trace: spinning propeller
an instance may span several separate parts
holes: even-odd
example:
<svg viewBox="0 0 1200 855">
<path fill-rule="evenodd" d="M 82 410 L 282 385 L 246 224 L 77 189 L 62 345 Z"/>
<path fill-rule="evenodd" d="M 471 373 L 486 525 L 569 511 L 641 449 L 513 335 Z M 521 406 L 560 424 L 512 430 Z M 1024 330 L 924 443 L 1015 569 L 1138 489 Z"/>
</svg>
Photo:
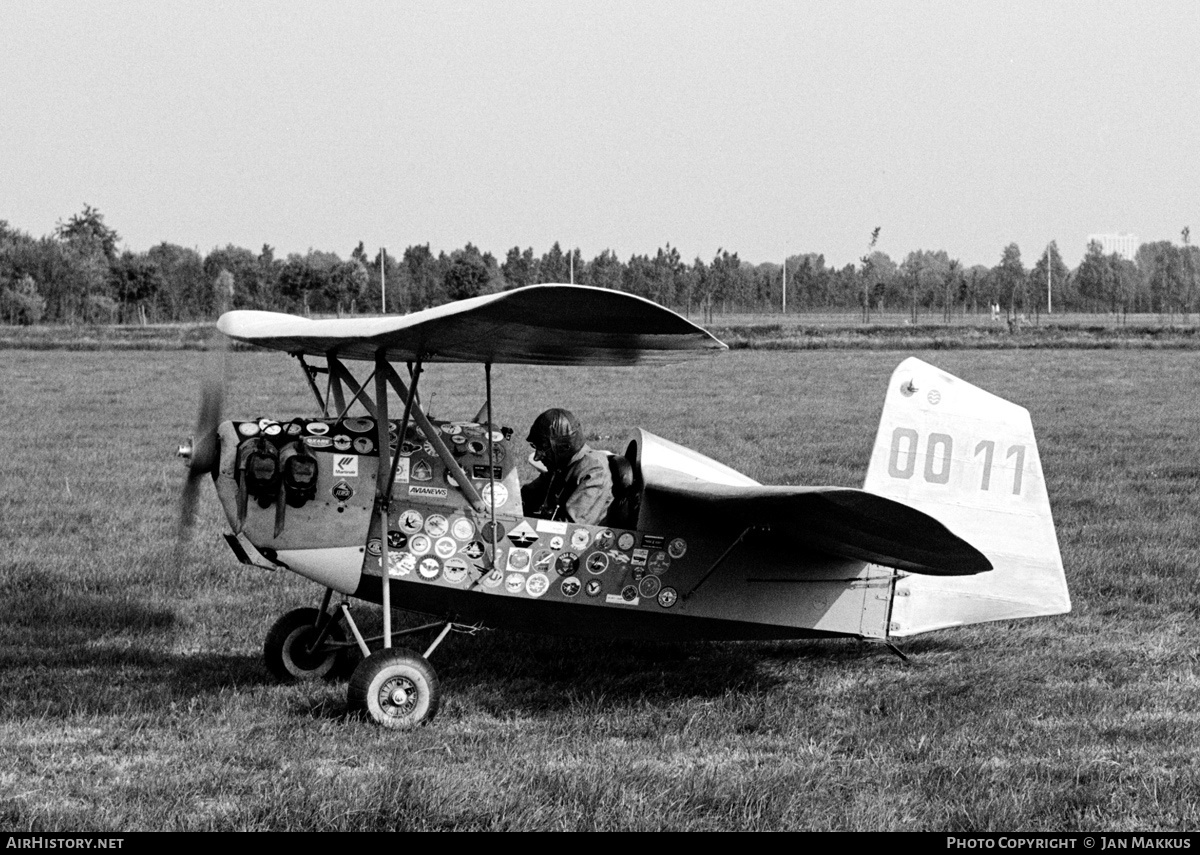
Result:
<svg viewBox="0 0 1200 855">
<path fill-rule="evenodd" d="M 216 471 L 219 464 L 220 452 L 217 430 L 222 415 L 225 380 L 225 367 L 228 339 L 218 333 L 218 340 L 209 352 L 202 381 L 197 421 L 194 433 L 178 447 L 177 456 L 185 462 L 188 471 L 181 496 L 178 536 L 181 543 L 189 537 L 195 521 L 201 485 L 204 476 Z"/>
</svg>

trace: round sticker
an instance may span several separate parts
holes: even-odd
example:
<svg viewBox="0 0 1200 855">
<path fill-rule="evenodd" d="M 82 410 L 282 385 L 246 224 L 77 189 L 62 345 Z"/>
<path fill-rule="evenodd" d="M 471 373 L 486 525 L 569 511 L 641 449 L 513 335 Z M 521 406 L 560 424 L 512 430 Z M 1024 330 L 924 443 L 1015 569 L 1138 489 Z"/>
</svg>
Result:
<svg viewBox="0 0 1200 855">
<path fill-rule="evenodd" d="M 270 436 L 276 436 L 281 434 L 283 430 L 282 426 L 276 423 L 267 424 L 263 429 L 263 434 Z"/>
<path fill-rule="evenodd" d="M 339 434 L 333 437 L 333 445 L 336 450 L 341 451 L 346 451 L 350 449 L 352 444 L 351 439 L 346 434 Z"/>
<path fill-rule="evenodd" d="M 370 438 L 361 436 L 355 438 L 353 441 L 353 449 L 360 454 L 367 454 L 374 450 L 374 446 L 373 442 Z"/>
<path fill-rule="evenodd" d="M 589 555 L 586 561 L 586 565 L 589 572 L 595 575 L 602 574 L 609 566 L 609 557 L 604 553 L 597 552 Z"/>
<path fill-rule="evenodd" d="M 577 595 L 581 589 L 581 583 L 577 577 L 572 576 L 564 578 L 561 583 L 560 588 L 562 594 L 568 597 L 573 597 Z"/>
<path fill-rule="evenodd" d="M 422 559 L 418 565 L 418 572 L 424 579 L 431 580 L 436 579 L 441 570 L 441 565 L 439 560 L 431 555 Z"/>
<path fill-rule="evenodd" d="M 464 546 L 462 551 L 464 555 L 473 560 L 478 560 L 484 556 L 485 552 L 484 544 L 480 541 L 476 540 L 471 542 Z"/>
<path fill-rule="evenodd" d="M 551 549 L 556 550 L 560 550 L 564 545 L 564 539 L 560 536 L 556 535 L 551 538 L 549 544 Z"/>
<path fill-rule="evenodd" d="M 481 440 L 473 439 L 467 442 L 468 451 L 472 454 L 478 456 L 484 455 L 485 451 L 485 445 Z"/>
<path fill-rule="evenodd" d="M 422 556 L 428 553 L 432 547 L 432 541 L 427 535 L 418 533 L 412 536 L 409 543 L 409 548 L 414 555 Z"/>
<path fill-rule="evenodd" d="M 403 532 L 396 530 L 389 530 L 387 538 L 389 548 L 394 549 L 403 549 L 407 544 L 408 538 Z"/>
<path fill-rule="evenodd" d="M 309 434 L 317 436 L 325 436 L 329 431 L 329 425 L 321 420 L 307 423 L 306 429 Z"/>
<path fill-rule="evenodd" d="M 687 551 L 687 542 L 682 538 L 674 538 L 668 545 L 668 554 L 673 559 L 678 559 L 683 557 Z"/>
<path fill-rule="evenodd" d="M 390 552 L 388 561 L 389 565 L 389 574 L 393 576 L 407 576 L 416 568 L 416 557 L 407 552 Z"/>
<path fill-rule="evenodd" d="M 482 486 L 479 492 L 482 499 L 485 505 L 491 505 L 493 493 L 494 495 L 494 506 L 498 508 L 506 504 L 509 497 L 509 493 L 507 488 L 503 483 L 497 482 L 490 482 Z"/>
<path fill-rule="evenodd" d="M 543 596 L 549 588 L 550 584 L 548 577 L 544 574 L 540 573 L 534 573 L 527 579 L 525 587 L 526 592 L 532 597 L 537 598 Z"/>
<path fill-rule="evenodd" d="M 496 588 L 503 582 L 504 578 L 503 573 L 498 568 L 493 570 L 484 577 L 483 581 L 483 585 L 488 588 Z"/>
<path fill-rule="evenodd" d="M 489 521 L 483 525 L 481 532 L 484 539 L 493 543 L 497 543 L 501 541 L 506 533 L 502 523 L 493 521 Z"/>
<path fill-rule="evenodd" d="M 373 556 L 379 556 L 382 552 L 382 541 L 378 538 L 372 538 L 368 540 L 366 547 L 367 553 Z"/>
<path fill-rule="evenodd" d="M 496 443 L 500 442 L 504 440 L 504 434 L 500 431 L 494 430 L 490 432 L 490 438 L 492 442 Z"/>
<path fill-rule="evenodd" d="M 653 574 L 660 575 L 668 570 L 670 565 L 670 559 L 665 551 L 660 550 L 656 550 L 650 553 L 647 563 L 647 569 Z"/>
<path fill-rule="evenodd" d="M 572 552 L 563 552 L 558 556 L 555 567 L 557 573 L 561 576 L 569 576 L 574 574 L 578 571 L 579 560 L 578 555 Z"/>
<path fill-rule="evenodd" d="M 552 550 L 541 548 L 534 553 L 533 562 L 535 568 L 540 572 L 548 571 L 553 565 L 555 554 Z"/>
<path fill-rule="evenodd" d="M 454 584 L 459 584 L 466 578 L 468 570 L 467 562 L 461 558 L 453 557 L 446 560 L 443 567 L 443 579 Z"/>
<path fill-rule="evenodd" d="M 623 550 L 628 550 L 633 548 L 636 540 L 634 534 L 629 532 L 623 532 L 617 540 L 617 547 Z"/>
<path fill-rule="evenodd" d="M 301 425 L 297 423 L 290 423 L 286 428 L 286 433 L 290 436 L 296 436 L 300 434 L 302 429 Z"/>
<path fill-rule="evenodd" d="M 571 537 L 570 541 L 572 549 L 576 551 L 582 551 L 586 549 L 591 539 L 589 532 L 585 529 L 581 528 L 575 530 L 571 533 Z"/>
<path fill-rule="evenodd" d="M 419 511 L 409 509 L 402 512 L 398 518 L 398 524 L 402 531 L 409 534 L 413 534 L 421 529 L 423 522 L 423 518 Z"/>
<path fill-rule="evenodd" d="M 249 422 L 238 425 L 238 433 L 245 437 L 249 437 L 257 435 L 260 431 L 258 424 Z"/>
<path fill-rule="evenodd" d="M 446 434 L 452 436 L 456 436 L 462 434 L 462 429 L 460 426 L 453 424 L 443 424 L 440 428 L 441 431 Z"/>
<path fill-rule="evenodd" d="M 636 587 L 632 585 L 626 585 L 621 592 L 621 596 L 624 601 L 631 603 L 638 599 L 638 591 Z"/>
<path fill-rule="evenodd" d="M 468 541 L 475 535 L 475 525 L 468 519 L 460 517 L 455 519 L 451 526 L 451 533 L 457 540 Z"/>
<path fill-rule="evenodd" d="M 452 435 L 451 438 L 452 443 L 457 446 L 465 446 L 467 439 L 459 433 L 458 434 Z M 460 431 L 462 429 L 457 429 Z"/>
<path fill-rule="evenodd" d="M 426 519 L 424 525 L 424 531 L 432 537 L 437 538 L 446 535 L 449 529 L 449 524 L 447 518 L 440 514 L 431 514 Z"/>
<path fill-rule="evenodd" d="M 516 594 L 524 590 L 525 580 L 525 575 L 518 573 L 513 573 L 505 578 L 505 587 L 507 592 L 511 594 Z"/>
<path fill-rule="evenodd" d="M 363 434 L 371 431 L 374 427 L 374 423 L 372 419 L 366 418 L 353 418 L 344 420 L 343 425 L 345 429 L 353 433 Z"/>
<path fill-rule="evenodd" d="M 592 597 L 598 596 L 602 590 L 601 580 L 593 579 L 588 581 L 584 589 L 587 596 Z"/>
<path fill-rule="evenodd" d="M 259 428 L 265 432 L 266 428 L 270 425 L 275 424 L 274 420 L 267 418 L 260 418 L 258 421 Z"/>
<path fill-rule="evenodd" d="M 528 549 L 514 548 L 508 552 L 508 561 L 507 566 L 510 571 L 515 571 L 524 572 L 528 570 L 531 559 L 530 553 Z"/>
<path fill-rule="evenodd" d="M 434 545 L 434 552 L 439 558 L 446 559 L 455 554 L 458 548 L 457 542 L 452 537 L 442 537 L 437 539 Z"/>
<path fill-rule="evenodd" d="M 659 592 L 657 599 L 658 604 L 664 608 L 670 608 L 677 602 L 678 596 L 674 588 L 666 587 Z"/>
<path fill-rule="evenodd" d="M 655 597 L 659 592 L 661 588 L 661 581 L 656 575 L 647 575 L 641 581 L 638 586 L 639 594 L 643 597 L 649 599 Z"/>
<path fill-rule="evenodd" d="M 610 529 L 603 529 L 595 535 L 595 544 L 596 548 L 604 550 L 612 546 L 614 539 L 614 532 Z"/>
</svg>

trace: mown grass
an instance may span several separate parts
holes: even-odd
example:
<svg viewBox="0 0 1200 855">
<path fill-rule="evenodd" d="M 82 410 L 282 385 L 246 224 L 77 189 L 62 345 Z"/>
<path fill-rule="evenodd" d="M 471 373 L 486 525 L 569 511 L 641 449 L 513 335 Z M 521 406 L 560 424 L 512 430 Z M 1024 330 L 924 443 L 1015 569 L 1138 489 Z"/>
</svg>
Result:
<svg viewBox="0 0 1200 855">
<path fill-rule="evenodd" d="M 211 490 L 205 494 L 197 536 L 182 564 L 174 560 L 173 525 L 182 469 L 171 457 L 178 439 L 190 431 L 203 362 L 194 353 L 11 351 L 3 353 L 5 455 L 0 486 L 0 598 L 0 827 L 13 830 L 260 829 L 908 829 L 1190 829 L 1200 824 L 1200 723 L 1195 628 L 1200 597 L 1198 516 L 1200 355 L 1184 351 L 954 351 L 916 354 L 1032 410 L 1075 607 L 1069 616 L 934 633 L 903 643 L 911 662 L 857 641 L 635 645 L 490 632 L 452 636 L 433 657 L 446 694 L 434 724 L 412 733 L 396 734 L 347 717 L 344 682 L 275 686 L 259 661 L 263 634 L 277 616 L 320 595 L 310 582 L 239 567 L 220 540 L 222 522 Z M 569 406 L 581 415 L 598 446 L 621 448 L 635 424 L 724 460 L 766 483 L 861 484 L 887 379 L 901 353 L 737 352 L 701 364 L 641 370 L 495 369 L 497 417 L 521 431 L 546 405 Z M 234 353 L 228 411 L 244 415 L 306 412 L 310 404 L 297 368 L 281 355 Z M 482 399 L 482 371 L 435 366 L 425 380 L 425 401 L 440 415 L 473 414 Z"/>
</svg>

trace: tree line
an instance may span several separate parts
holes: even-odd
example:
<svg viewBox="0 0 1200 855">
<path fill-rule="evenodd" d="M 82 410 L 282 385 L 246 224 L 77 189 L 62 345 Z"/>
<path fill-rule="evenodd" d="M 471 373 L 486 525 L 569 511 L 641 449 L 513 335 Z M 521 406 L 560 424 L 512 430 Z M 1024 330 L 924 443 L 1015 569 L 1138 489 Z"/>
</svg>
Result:
<svg viewBox="0 0 1200 855">
<path fill-rule="evenodd" d="M 56 323 L 159 323 L 213 319 L 226 308 L 249 308 L 317 315 L 409 312 L 460 299 L 532 284 L 569 281 L 637 294 L 687 314 L 759 312 L 859 311 L 865 321 L 878 311 L 907 311 L 913 322 L 948 320 L 961 315 L 1002 311 L 1009 317 L 1041 314 L 1052 299 L 1054 311 L 1190 313 L 1196 309 L 1198 254 L 1185 227 L 1181 246 L 1166 240 L 1143 244 L 1132 262 L 1092 244 L 1075 270 L 1068 269 L 1053 241 L 1028 269 L 1015 242 L 1002 249 L 997 265 L 966 267 L 943 250 L 914 250 L 898 263 L 874 247 L 880 230 L 873 230 L 867 252 L 857 263 L 831 267 L 820 253 L 796 254 L 779 263 L 751 263 L 722 248 L 708 261 L 698 257 L 687 263 L 672 245 L 622 260 L 610 249 L 586 261 L 579 249 L 564 251 L 558 243 L 539 256 L 530 248 L 513 247 L 501 259 L 468 243 L 462 249 L 434 254 L 428 245 L 410 245 L 399 255 L 378 251 L 370 257 L 360 241 L 344 261 L 337 253 L 314 250 L 280 259 L 269 244 L 257 251 L 230 245 L 206 253 L 165 242 L 141 253 L 119 248 L 120 237 L 96 208 L 86 205 L 81 212 L 57 224 L 53 234 L 36 239 L 0 220 L 0 322 L 11 324 Z"/>
</svg>

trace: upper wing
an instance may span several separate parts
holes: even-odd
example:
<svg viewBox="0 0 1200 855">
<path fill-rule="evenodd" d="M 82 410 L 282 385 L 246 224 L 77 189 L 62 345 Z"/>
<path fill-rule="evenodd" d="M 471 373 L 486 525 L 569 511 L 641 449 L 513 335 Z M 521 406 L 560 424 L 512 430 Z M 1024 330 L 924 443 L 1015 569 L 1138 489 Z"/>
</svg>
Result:
<svg viewBox="0 0 1200 855">
<path fill-rule="evenodd" d="M 794 547 L 803 546 L 837 556 L 866 561 L 914 573 L 930 575 L 970 575 L 993 569 L 985 555 L 930 516 L 899 502 L 854 488 L 820 487 L 729 486 L 674 478 L 646 482 L 647 499 L 660 507 L 671 505 L 703 527 L 707 519 L 715 530 L 737 530 L 754 525 L 766 527 L 772 536 Z"/>
<path fill-rule="evenodd" d="M 373 360 L 381 353 L 391 362 L 480 362 L 556 365 L 616 365 L 677 361 L 726 349 L 715 337 L 676 313 L 637 296 L 599 288 L 568 285 L 536 285 L 460 301 L 398 317 L 314 320 L 280 313 L 240 310 L 223 314 L 217 328 L 231 338 L 289 353 Z"/>
</svg>

